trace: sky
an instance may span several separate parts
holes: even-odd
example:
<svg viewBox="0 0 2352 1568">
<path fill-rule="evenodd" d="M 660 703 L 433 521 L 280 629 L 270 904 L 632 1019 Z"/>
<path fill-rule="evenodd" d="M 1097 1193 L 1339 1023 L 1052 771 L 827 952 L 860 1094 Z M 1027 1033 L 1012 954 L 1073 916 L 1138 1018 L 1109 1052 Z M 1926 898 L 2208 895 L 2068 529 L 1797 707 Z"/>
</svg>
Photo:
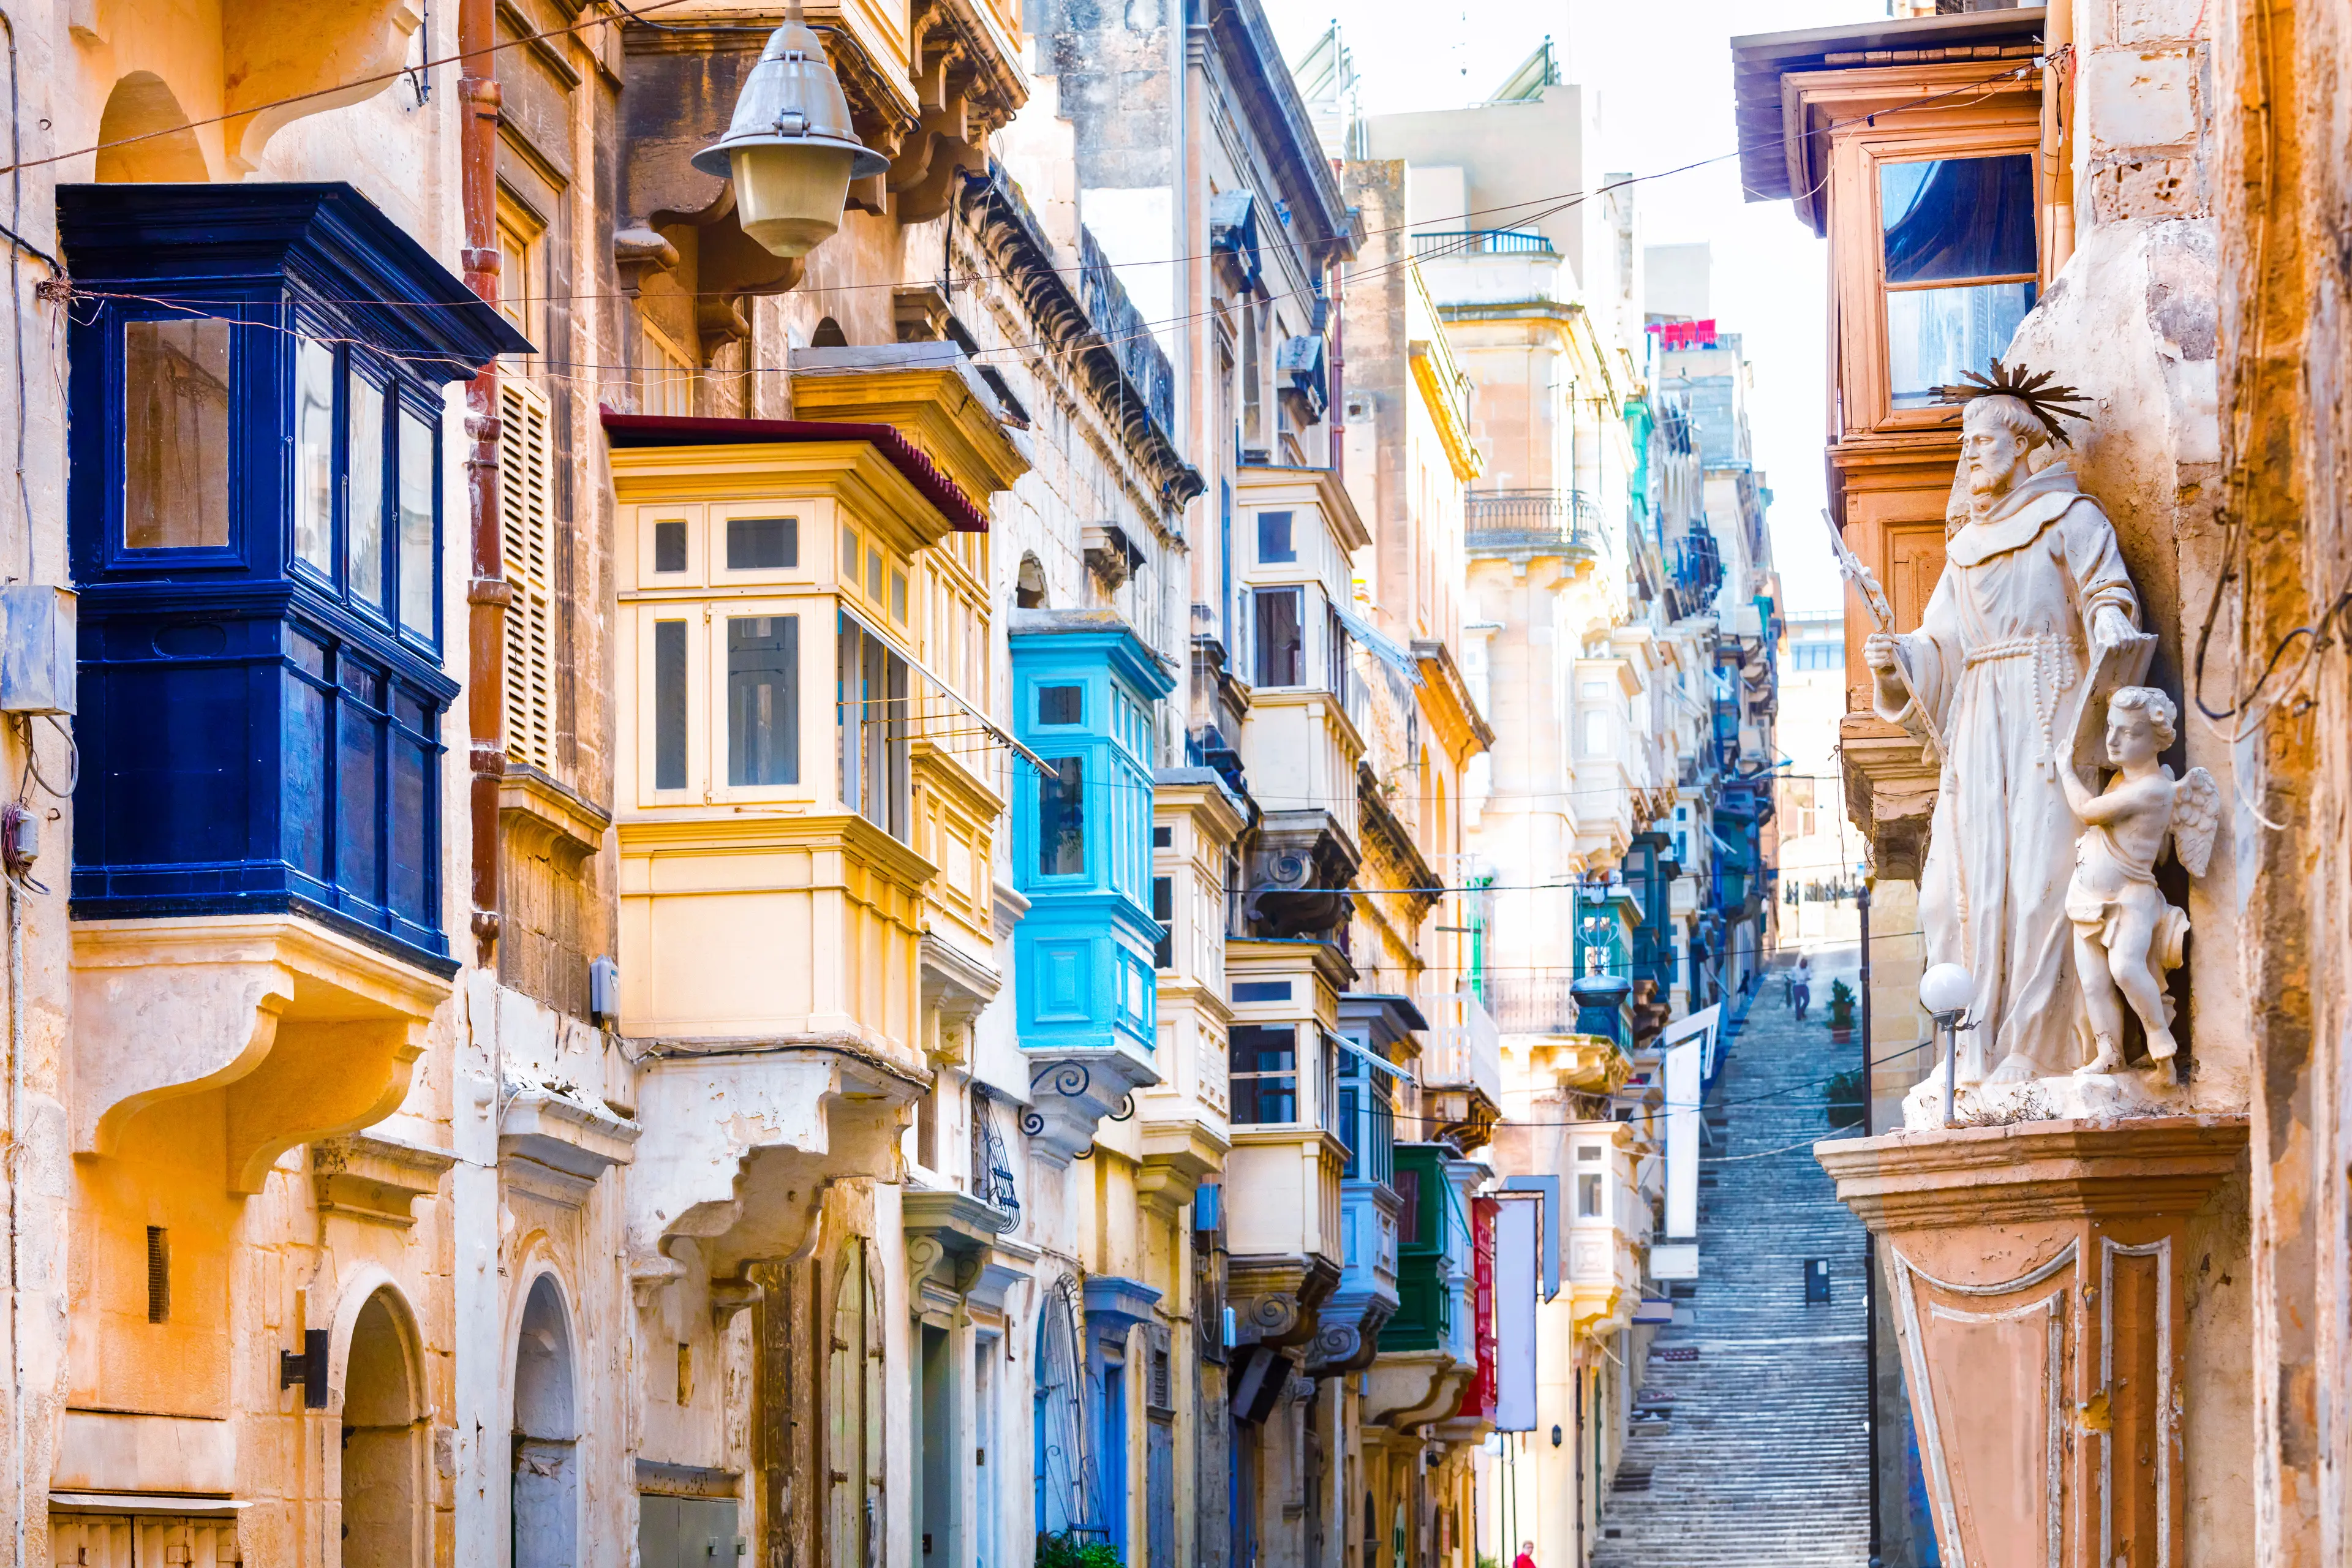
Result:
<svg viewBox="0 0 2352 1568">
<path fill-rule="evenodd" d="M 1367 114 L 1455 107 L 1484 100 L 1549 34 L 1567 79 L 1601 91 L 1601 169 L 1650 174 L 1735 150 L 1728 39 L 1733 36 L 1883 19 L 1885 0 L 1545 0 L 1525 5 L 1469 0 L 1262 0 L 1286 55 L 1299 58 L 1336 17 L 1358 72 L 1360 104 Z M 1843 604 L 1822 524 L 1827 353 L 1825 242 L 1814 237 L 1786 201 L 1749 204 L 1741 199 L 1736 158 L 1641 184 L 1636 203 L 1644 243 L 1711 242 L 1713 312 L 1722 331 L 1739 332 L 1755 377 L 1749 407 L 1754 459 L 1774 496 L 1769 521 L 1788 610 L 1835 610 Z"/>
</svg>

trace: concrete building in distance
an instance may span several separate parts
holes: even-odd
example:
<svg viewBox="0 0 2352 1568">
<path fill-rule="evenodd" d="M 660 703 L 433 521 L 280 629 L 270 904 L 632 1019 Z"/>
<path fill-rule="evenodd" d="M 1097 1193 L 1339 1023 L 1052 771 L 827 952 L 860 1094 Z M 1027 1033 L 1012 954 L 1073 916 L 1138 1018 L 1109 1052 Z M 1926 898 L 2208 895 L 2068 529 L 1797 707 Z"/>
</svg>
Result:
<svg viewBox="0 0 2352 1568">
<path fill-rule="evenodd" d="M 1784 613 L 1779 658 L 1780 706 L 1777 725 L 1778 742 L 1790 764 L 1777 780 L 1779 935 L 1781 946 L 1850 946 L 1858 940 L 1862 843 L 1843 805 L 1843 777 L 1837 768 L 1838 725 L 1844 714 L 1844 619 L 1842 611 Z"/>
</svg>

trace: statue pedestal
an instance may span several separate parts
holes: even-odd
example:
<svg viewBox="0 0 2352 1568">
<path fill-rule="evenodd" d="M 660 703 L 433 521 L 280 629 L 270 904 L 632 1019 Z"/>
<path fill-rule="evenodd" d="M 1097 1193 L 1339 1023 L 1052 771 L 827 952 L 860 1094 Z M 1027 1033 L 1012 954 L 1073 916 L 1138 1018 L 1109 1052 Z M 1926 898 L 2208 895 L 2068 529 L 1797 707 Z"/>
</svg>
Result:
<svg viewBox="0 0 2352 1568">
<path fill-rule="evenodd" d="M 2174 1117 L 2193 1114 L 2189 1088 L 2176 1083 L 2168 1068 L 2151 1070 L 2135 1068 L 2119 1073 L 2039 1078 L 2007 1083 L 1962 1084 L 1958 1088 L 1952 1117 L 1953 1128 L 1990 1128 L 2032 1122 L 2083 1121 L 2102 1123 L 2124 1118 Z M 1913 1131 L 1943 1131 L 1945 1122 L 1945 1080 L 1939 1065 L 1936 1072 L 1912 1088 L 1903 1098 L 1904 1125 Z"/>
<path fill-rule="evenodd" d="M 2237 1116 L 2147 1116 L 1908 1131 L 1817 1145 L 1817 1157 L 1876 1238 L 1943 1562 L 1967 1568 L 2050 1568 L 2084 1563 L 2114 1568 L 2177 1568 L 2183 1563 L 2187 1490 L 2182 1424 L 2187 1380 L 2186 1226 L 2244 1157 L 2246 1121 Z"/>
</svg>

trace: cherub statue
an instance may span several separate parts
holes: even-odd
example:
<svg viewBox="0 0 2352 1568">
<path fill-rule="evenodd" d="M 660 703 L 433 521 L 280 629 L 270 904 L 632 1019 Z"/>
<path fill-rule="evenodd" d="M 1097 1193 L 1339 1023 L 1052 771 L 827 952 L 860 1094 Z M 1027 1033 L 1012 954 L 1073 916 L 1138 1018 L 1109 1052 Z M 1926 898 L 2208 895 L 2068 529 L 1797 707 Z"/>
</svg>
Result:
<svg viewBox="0 0 2352 1568">
<path fill-rule="evenodd" d="M 2185 911 L 2168 902 L 2154 882 L 2154 867 L 2169 836 L 2177 859 L 2192 876 L 2204 874 L 2219 822 L 2219 786 L 2206 768 L 2192 768 L 2179 781 L 2157 759 L 2177 738 L 2178 708 L 2158 689 L 2133 685 L 2116 691 L 2108 705 L 2105 752 L 2118 773 L 2096 796 L 2072 767 L 2059 770 L 2074 814 L 2086 826 L 2076 845 L 2076 868 L 2066 893 L 2065 912 L 2074 928 L 2074 952 L 2084 1005 L 2084 1028 L 2095 1051 L 2080 1074 L 2111 1073 L 2121 1066 L 2122 1004 L 2126 1001 L 2144 1025 L 2151 1061 L 2167 1062 L 2178 1050 L 2170 1027 L 2174 1011 L 2161 975 L 2183 962 L 2189 921 Z"/>
</svg>

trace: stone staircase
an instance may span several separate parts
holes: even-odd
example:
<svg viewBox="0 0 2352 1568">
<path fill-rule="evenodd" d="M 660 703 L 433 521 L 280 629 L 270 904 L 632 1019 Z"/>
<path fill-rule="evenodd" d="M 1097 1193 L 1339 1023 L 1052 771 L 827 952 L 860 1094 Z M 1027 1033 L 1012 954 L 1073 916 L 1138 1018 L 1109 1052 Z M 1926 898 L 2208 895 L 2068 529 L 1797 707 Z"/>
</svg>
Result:
<svg viewBox="0 0 2352 1568">
<path fill-rule="evenodd" d="M 1822 1016 L 1832 970 L 1816 979 L 1813 1021 L 1801 1026 L 1781 1001 L 1778 973 L 1769 974 L 1719 1073 L 1706 1111 L 1709 1143 L 1700 1192 L 1700 1279 L 1678 1285 L 1675 1324 L 1661 1329 L 1650 1350 L 1625 1452 L 1604 1505 L 1594 1568 L 1862 1568 L 1869 1557 L 1864 1275 L 1866 1234 L 1806 1149 L 1741 1160 L 1825 1133 L 1824 1089 L 1809 1082 L 1854 1065 L 1857 1047 L 1831 1047 Z M 1807 1304 L 1806 1261 L 1826 1259 L 1831 1301 Z"/>
</svg>

